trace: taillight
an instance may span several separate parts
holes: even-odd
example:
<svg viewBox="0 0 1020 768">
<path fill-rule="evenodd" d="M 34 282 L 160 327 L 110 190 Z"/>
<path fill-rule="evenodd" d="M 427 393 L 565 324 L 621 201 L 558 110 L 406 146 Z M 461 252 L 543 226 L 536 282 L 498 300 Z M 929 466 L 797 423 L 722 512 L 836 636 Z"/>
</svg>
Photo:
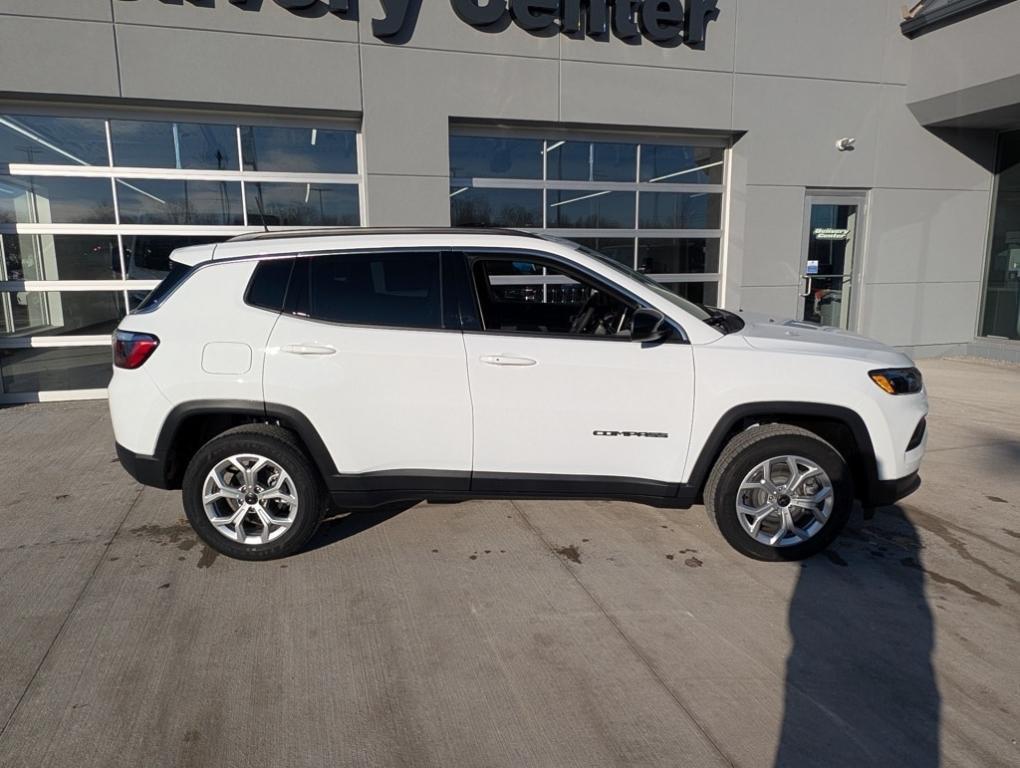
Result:
<svg viewBox="0 0 1020 768">
<path fill-rule="evenodd" d="M 143 365 L 159 345 L 159 339 L 153 335 L 123 331 L 116 331 L 113 338 L 113 345 L 114 365 L 119 368 L 130 369 L 136 369 Z"/>
</svg>

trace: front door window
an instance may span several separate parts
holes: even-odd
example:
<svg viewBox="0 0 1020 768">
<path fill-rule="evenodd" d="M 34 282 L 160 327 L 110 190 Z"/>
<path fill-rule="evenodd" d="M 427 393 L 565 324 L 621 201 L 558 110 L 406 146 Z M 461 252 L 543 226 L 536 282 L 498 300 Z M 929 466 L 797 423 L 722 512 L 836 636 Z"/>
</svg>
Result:
<svg viewBox="0 0 1020 768">
<path fill-rule="evenodd" d="M 854 284 L 854 261 L 863 201 L 840 197 L 810 196 L 808 203 L 805 257 L 803 261 L 800 318 L 806 321 L 847 329 L 851 327 L 851 314 Z"/>
</svg>

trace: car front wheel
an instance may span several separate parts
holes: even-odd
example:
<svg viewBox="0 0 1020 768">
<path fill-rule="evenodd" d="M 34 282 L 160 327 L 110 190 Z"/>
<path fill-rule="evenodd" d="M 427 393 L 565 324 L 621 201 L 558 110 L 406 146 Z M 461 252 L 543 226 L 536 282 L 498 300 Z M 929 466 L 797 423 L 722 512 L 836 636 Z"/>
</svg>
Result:
<svg viewBox="0 0 1020 768">
<path fill-rule="evenodd" d="M 848 520 L 853 504 L 853 486 L 847 462 L 832 445 L 808 430 L 785 424 L 769 424 L 751 428 L 733 438 L 724 450 L 710 476 L 704 494 L 706 507 L 723 536 L 738 551 L 755 559 L 768 561 L 799 560 L 821 551 L 835 538 Z"/>
</svg>

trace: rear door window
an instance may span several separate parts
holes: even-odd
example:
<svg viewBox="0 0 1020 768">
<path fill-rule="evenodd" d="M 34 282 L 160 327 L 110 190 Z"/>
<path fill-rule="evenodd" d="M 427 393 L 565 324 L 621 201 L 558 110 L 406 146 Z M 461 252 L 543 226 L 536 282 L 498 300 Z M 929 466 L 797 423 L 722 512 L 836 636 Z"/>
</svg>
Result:
<svg viewBox="0 0 1020 768">
<path fill-rule="evenodd" d="M 308 266 L 295 272 L 293 282 L 302 281 L 304 285 L 292 287 L 293 297 L 287 296 L 288 310 L 318 320 L 343 324 L 407 328 L 442 328 L 440 261 L 439 253 L 410 251 L 333 254 L 299 259 Z"/>
</svg>

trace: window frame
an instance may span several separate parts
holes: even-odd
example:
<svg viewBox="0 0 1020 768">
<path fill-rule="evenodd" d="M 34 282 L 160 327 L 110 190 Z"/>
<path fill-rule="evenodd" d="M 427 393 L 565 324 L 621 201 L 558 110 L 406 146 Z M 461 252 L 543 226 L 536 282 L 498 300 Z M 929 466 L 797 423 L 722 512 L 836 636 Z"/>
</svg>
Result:
<svg viewBox="0 0 1020 768">
<path fill-rule="evenodd" d="M 481 124 L 468 121 L 451 121 L 447 140 L 450 144 L 458 138 L 517 138 L 544 141 L 544 149 L 559 142 L 590 142 L 631 143 L 636 145 L 634 180 L 625 182 L 561 180 L 548 178 L 548 163 L 543 159 L 542 178 L 460 177 L 449 174 L 450 205 L 451 215 L 454 207 L 453 199 L 463 190 L 506 189 L 526 189 L 539 191 L 542 199 L 542 227 L 521 227 L 523 231 L 573 240 L 624 239 L 633 240 L 633 253 L 630 266 L 639 270 L 640 240 L 691 239 L 717 240 L 719 244 L 719 263 L 715 272 L 693 273 L 647 273 L 660 283 L 715 283 L 719 306 L 725 303 L 724 281 L 728 246 L 726 235 L 731 183 L 731 138 L 713 133 L 660 133 L 648 131 L 621 131 L 593 129 L 565 130 L 560 126 L 543 127 Z M 635 195 L 633 228 L 549 228 L 549 192 L 563 190 L 586 192 L 627 191 Z M 703 184 L 642 181 L 642 145 L 706 147 L 721 150 L 721 183 Z M 641 229 L 641 195 L 646 192 L 674 192 L 719 195 L 720 221 L 717 229 Z"/>
</svg>

